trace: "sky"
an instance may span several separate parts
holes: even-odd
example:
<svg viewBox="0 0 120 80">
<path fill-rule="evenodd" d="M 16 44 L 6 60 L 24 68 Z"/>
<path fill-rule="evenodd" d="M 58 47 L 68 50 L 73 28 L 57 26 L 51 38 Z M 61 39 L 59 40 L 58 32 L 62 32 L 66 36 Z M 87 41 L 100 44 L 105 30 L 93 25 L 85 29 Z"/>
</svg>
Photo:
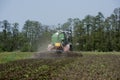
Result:
<svg viewBox="0 0 120 80">
<path fill-rule="evenodd" d="M 53 25 L 62 24 L 67 21 L 68 18 L 77 18 L 82 19 L 87 15 L 89 14 L 94 16 L 97 15 L 98 12 L 102 12 L 106 18 L 107 17 L 110 16 L 113 12 L 114 9 L 120 7 L 120 0 L 0 0 L 0 21 L 7 20 L 11 23 L 18 22 L 20 25 L 21 28 L 24 25 L 25 21 L 29 19 L 29 20 L 33 20 L 41 22 L 44 25 Z"/>
</svg>

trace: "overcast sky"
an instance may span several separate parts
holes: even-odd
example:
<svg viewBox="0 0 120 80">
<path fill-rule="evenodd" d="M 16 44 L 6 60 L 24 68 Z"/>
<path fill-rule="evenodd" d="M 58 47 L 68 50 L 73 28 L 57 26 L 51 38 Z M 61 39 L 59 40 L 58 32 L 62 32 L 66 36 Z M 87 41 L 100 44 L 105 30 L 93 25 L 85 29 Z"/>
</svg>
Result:
<svg viewBox="0 0 120 80">
<path fill-rule="evenodd" d="M 113 11 L 115 7 L 116 8 L 120 7 L 120 0 L 0 0 L 0 21 L 7 20 L 11 23 L 16 22 L 20 23 L 20 25 L 23 25 L 25 21 L 29 19 L 31 20 L 35 20 L 41 22 L 42 24 L 51 25 L 57 25 L 58 23 L 62 23 L 61 24 L 67 21 L 68 18 L 78 18 L 82 19 L 88 14 L 93 15 L 97 15 L 98 12 L 102 12 L 105 16 L 105 17 L 110 16 L 110 15 Z"/>
</svg>

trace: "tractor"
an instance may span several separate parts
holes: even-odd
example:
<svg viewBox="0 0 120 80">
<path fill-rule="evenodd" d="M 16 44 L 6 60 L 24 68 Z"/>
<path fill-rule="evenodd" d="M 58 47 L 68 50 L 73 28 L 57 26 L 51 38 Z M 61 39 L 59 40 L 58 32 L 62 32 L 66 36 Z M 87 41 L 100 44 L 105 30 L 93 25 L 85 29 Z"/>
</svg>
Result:
<svg viewBox="0 0 120 80">
<path fill-rule="evenodd" d="M 52 35 L 51 40 L 51 44 L 48 45 L 48 51 L 52 51 L 61 52 L 67 52 L 72 51 L 72 31 L 71 30 L 67 31 L 64 31 L 60 30 L 58 31 Z"/>
</svg>

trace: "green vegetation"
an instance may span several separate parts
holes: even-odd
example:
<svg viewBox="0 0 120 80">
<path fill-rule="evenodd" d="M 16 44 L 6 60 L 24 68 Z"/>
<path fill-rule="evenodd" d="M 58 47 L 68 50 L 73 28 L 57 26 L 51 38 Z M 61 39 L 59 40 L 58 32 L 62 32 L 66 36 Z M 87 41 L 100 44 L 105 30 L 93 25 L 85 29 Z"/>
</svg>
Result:
<svg viewBox="0 0 120 80">
<path fill-rule="evenodd" d="M 0 63 L 4 63 L 16 60 L 29 58 L 34 54 L 30 52 L 3 52 L 1 53 L 0 54 Z"/>
<path fill-rule="evenodd" d="M 16 80 L 20 79 L 25 80 L 33 79 L 48 80 L 119 80 L 120 78 L 120 53 L 116 52 L 115 53 L 109 52 L 111 53 L 99 52 L 83 52 L 83 56 L 81 57 L 72 57 L 60 58 L 42 59 L 28 59 L 13 61 L 8 63 L 0 64 L 0 79 L 9 79 Z M 15 54 L 14 52 L 13 54 Z M 25 55 L 24 53 L 23 55 Z M 98 54 L 100 55 L 97 55 Z"/>
<path fill-rule="evenodd" d="M 24 25 L 22 29 L 23 30 L 19 30 L 19 25 L 17 22 L 13 23 L 10 23 L 6 20 L 0 21 L 0 51 L 29 51 L 27 52 L 33 51 L 37 51 L 40 46 L 44 46 L 50 43 L 51 37 L 53 33 L 57 30 L 67 30 L 72 28 L 74 36 L 73 37 L 73 45 L 74 50 L 83 51 L 102 51 L 106 52 L 113 51 L 120 51 L 120 8 L 116 8 L 110 16 L 105 18 L 103 14 L 100 12 L 95 16 L 90 15 L 86 15 L 84 19 L 80 20 L 79 18 L 73 18 L 75 19 L 69 18 L 68 21 L 62 24 L 58 24 L 58 26 L 55 26 L 43 25 L 39 22 L 37 21 L 29 20 L 25 21 Z M 72 27 L 73 25 L 73 29 Z"/>
</svg>

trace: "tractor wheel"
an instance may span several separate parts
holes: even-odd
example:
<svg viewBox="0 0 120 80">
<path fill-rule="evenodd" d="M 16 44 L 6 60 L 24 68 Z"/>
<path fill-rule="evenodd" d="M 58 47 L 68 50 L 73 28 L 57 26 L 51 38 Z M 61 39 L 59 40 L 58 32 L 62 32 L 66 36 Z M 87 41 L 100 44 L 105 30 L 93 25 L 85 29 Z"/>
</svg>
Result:
<svg viewBox="0 0 120 80">
<path fill-rule="evenodd" d="M 73 51 L 73 48 L 71 44 L 70 47 L 70 51 Z"/>
</svg>

